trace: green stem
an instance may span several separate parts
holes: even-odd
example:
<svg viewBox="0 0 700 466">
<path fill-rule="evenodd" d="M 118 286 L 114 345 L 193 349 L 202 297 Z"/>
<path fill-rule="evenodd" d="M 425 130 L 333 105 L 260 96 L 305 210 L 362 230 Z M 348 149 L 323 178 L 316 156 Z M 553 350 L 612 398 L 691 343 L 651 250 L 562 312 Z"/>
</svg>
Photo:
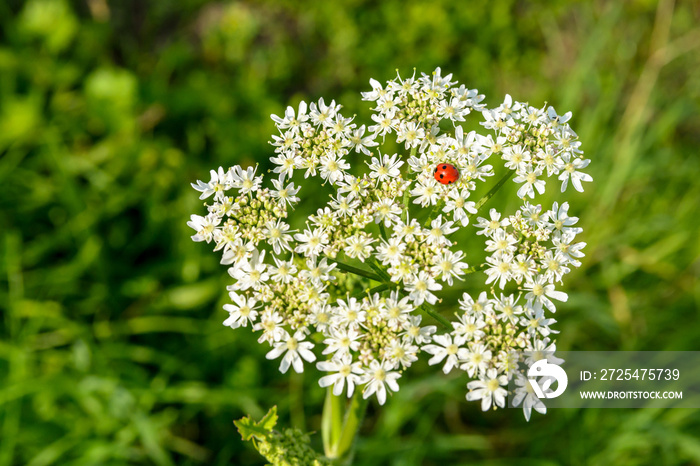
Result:
<svg viewBox="0 0 700 466">
<path fill-rule="evenodd" d="M 493 197 L 498 190 L 515 174 L 515 170 L 509 170 L 498 182 L 495 186 L 494 186 L 477 202 L 475 206 L 477 213 L 486 202 L 492 197 Z"/>
<path fill-rule="evenodd" d="M 429 305 L 423 304 L 419 308 L 432 317 L 445 327 L 451 329 L 452 327 L 449 321 L 444 317 L 438 313 L 431 307 Z"/>
<path fill-rule="evenodd" d="M 370 295 L 384 291 L 397 285 L 391 283 L 383 283 L 381 284 L 374 287 L 375 288 L 361 290 L 353 294 L 352 297 L 357 298 L 361 298 L 366 294 Z"/>
<path fill-rule="evenodd" d="M 336 454 L 335 449 L 341 433 L 342 425 L 342 418 L 343 398 L 340 396 L 335 396 L 332 392 L 333 388 L 328 386 L 324 405 L 322 419 L 322 434 L 325 456 L 331 458 Z"/>
<path fill-rule="evenodd" d="M 410 184 L 406 188 L 404 192 L 402 201 L 404 210 L 402 214 L 403 221 L 406 222 L 408 221 L 409 206 L 410 194 Z M 410 156 L 415 156 L 417 152 L 417 147 L 411 148 Z M 409 176 L 407 176 L 407 180 L 410 181 L 413 179 L 413 174 L 409 174 Z"/>
<path fill-rule="evenodd" d="M 465 270 L 465 274 L 469 274 L 479 272 L 485 270 L 488 266 L 487 262 L 477 266 L 473 266 L 466 269 Z"/>
<path fill-rule="evenodd" d="M 338 269 L 371 279 L 380 282 L 384 281 L 379 276 L 367 270 L 356 267 L 350 265 L 335 259 L 328 258 L 329 261 L 336 264 Z"/>
<path fill-rule="evenodd" d="M 391 277 L 384 269 L 379 263 L 374 256 L 371 256 L 367 263 L 382 279 L 381 281 L 390 281 Z"/>
<path fill-rule="evenodd" d="M 291 371 L 290 380 L 290 393 L 291 403 L 290 410 L 291 424 L 303 431 L 305 431 L 304 394 L 303 396 L 303 373 L 296 373 L 295 371 Z"/>
<path fill-rule="evenodd" d="M 424 227 L 427 228 L 431 226 L 431 223 L 434 218 L 433 219 L 433 215 L 437 212 L 440 212 L 442 209 L 443 204 L 444 204 L 442 200 L 441 200 L 439 201 L 438 201 L 430 212 L 424 224 Z"/>
<path fill-rule="evenodd" d="M 380 233 L 383 239 L 387 242 L 388 238 L 387 233 L 383 222 L 382 220 L 379 224 L 379 227 Z"/>
<path fill-rule="evenodd" d="M 354 455 L 354 445 L 358 430 L 363 419 L 368 404 L 368 400 L 362 398 L 362 391 L 357 387 L 346 414 L 341 434 L 336 445 L 334 459 L 339 465 L 343 464 L 345 465 L 352 464 L 352 459 Z"/>
</svg>

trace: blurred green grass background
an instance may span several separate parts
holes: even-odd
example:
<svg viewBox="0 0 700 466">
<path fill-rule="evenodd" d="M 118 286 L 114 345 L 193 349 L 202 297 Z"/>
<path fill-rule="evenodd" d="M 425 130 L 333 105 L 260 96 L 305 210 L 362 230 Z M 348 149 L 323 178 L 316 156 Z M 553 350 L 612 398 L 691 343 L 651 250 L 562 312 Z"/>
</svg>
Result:
<svg viewBox="0 0 700 466">
<path fill-rule="evenodd" d="M 249 332 L 223 328 L 226 275 L 208 246 L 191 242 L 185 221 L 202 207 L 189 184 L 220 165 L 266 163 L 273 126 L 268 116 L 302 100 L 335 99 L 364 119 L 370 113 L 359 95 L 372 76 L 380 81 L 440 66 L 459 81 L 486 94 L 489 106 L 497 106 L 505 93 L 538 106 L 547 101 L 562 113 L 571 110 L 595 180 L 584 194 L 568 197 L 584 229 L 587 258 L 566 284 L 571 299 L 557 312 L 560 350 L 699 350 L 700 196 L 700 3 L 687 1 L 571 2 L 351 0 L 341 2 L 158 0 L 6 0 L 0 3 L 0 460 L 0 465 L 195 464 L 263 464 L 255 452 L 241 441 L 231 421 L 246 414 L 257 416 L 278 403 L 282 421 L 318 431 L 323 393 L 311 368 L 302 376 L 281 375 Z M 357 464 L 415 465 L 462 464 L 700 464 L 700 412 L 692 410 L 556 410 L 526 423 L 518 410 L 481 413 L 477 404 L 464 401 L 466 378 L 446 377 L 421 363 L 402 378 L 402 390 L 381 410 L 371 406 L 358 445 Z"/>
</svg>

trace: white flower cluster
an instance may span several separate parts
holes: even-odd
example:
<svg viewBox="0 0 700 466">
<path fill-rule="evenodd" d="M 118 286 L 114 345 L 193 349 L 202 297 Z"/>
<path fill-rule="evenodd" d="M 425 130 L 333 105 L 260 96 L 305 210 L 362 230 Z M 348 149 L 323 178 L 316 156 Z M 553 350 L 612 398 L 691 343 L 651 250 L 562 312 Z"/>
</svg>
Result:
<svg viewBox="0 0 700 466">
<path fill-rule="evenodd" d="M 521 186 L 519 198 L 545 190 L 541 174 L 558 175 L 564 190 L 569 179 L 576 189 L 591 178 L 578 170 L 589 164 L 581 158 L 580 144 L 567 123 L 571 115 L 557 116 L 551 107 L 545 112 L 507 98 L 497 109 L 488 110 L 480 103 L 485 97 L 442 76 L 438 68 L 432 75 L 390 80 L 385 87 L 371 79 L 372 91 L 363 94 L 363 99 L 376 102 L 373 126 L 358 126 L 340 114 L 336 102 L 301 103 L 296 110 L 290 106 L 282 117 L 272 115 L 280 135 L 273 136 L 275 176 L 271 188 L 264 188 L 255 168 L 211 171 L 211 181 L 192 184 L 204 200 L 213 197 L 206 216 L 193 215 L 188 225 L 197 231 L 192 240 L 214 242 L 234 282 L 228 287 L 231 302 L 223 307 L 230 313 L 224 324 L 233 328 L 249 326 L 260 335 L 258 341 L 269 346 L 268 359 L 281 358 L 280 371 L 303 371 L 305 362 L 315 362 L 318 369 L 330 374 L 321 377 L 318 384 L 350 397 L 358 386 L 364 399 L 374 395 L 382 405 L 388 393 L 400 389 L 397 381 L 423 351 L 431 355 L 430 364 L 442 364 L 445 374 L 458 367 L 474 380 L 468 384 L 467 400 L 480 399 L 483 407 L 504 406 L 507 382 L 516 377 L 515 402 L 522 403 L 528 419 L 532 409 L 545 410 L 522 381 L 519 367 L 533 350 L 553 353 L 556 344 L 549 337 L 554 320 L 545 314 L 556 311 L 552 300 L 565 301 L 567 295 L 555 289 L 572 267 L 579 267 L 584 243 L 575 243 L 577 218 L 568 216 L 568 203 L 556 204 L 548 211 L 526 202 L 515 214 L 505 217 L 492 208 L 488 220 L 477 216 L 479 209 L 512 175 Z M 312 216 L 302 219 L 292 217 L 300 189 L 291 181 L 301 170 L 305 178 L 320 177 L 319 189 L 333 190 Z M 436 310 L 442 289 L 468 277 L 474 282 L 483 277 L 484 292 L 475 300 L 465 293 L 453 323 Z M 477 244 L 455 239 L 461 233 L 485 236 L 486 263 L 470 268 L 457 244 Z M 486 162 L 495 153 L 505 159 L 504 177 L 477 202 L 466 200 L 496 172 Z M 459 124 L 471 111 L 480 111 L 491 134 L 465 133 Z M 382 154 L 376 146 L 391 134 L 409 153 Z M 353 170 L 347 158 L 352 150 L 368 155 L 368 171 Z M 424 318 L 437 321 L 450 332 L 438 336 L 436 326 L 424 324 Z M 444 134 L 440 123 L 448 121 L 450 131 Z"/>
<path fill-rule="evenodd" d="M 486 121 L 481 123 L 486 128 L 496 131 L 496 145 L 500 150 L 502 159 L 506 161 L 505 167 L 515 170 L 517 176 L 514 181 L 522 184 L 517 196 L 534 198 L 535 190 L 540 194 L 544 193 L 545 181 L 541 179 L 545 172 L 547 177 L 556 176 L 562 181 L 561 192 L 565 191 L 570 180 L 576 190 L 583 193 L 582 181 L 592 181 L 592 177 L 580 171 L 588 166 L 590 160 L 582 158 L 581 144 L 576 134 L 567 123 L 572 115 L 570 111 L 560 117 L 551 105 L 546 111 L 520 102 L 514 103 L 510 95 L 506 95 L 505 101 L 496 109 L 484 111 L 483 115 Z"/>
</svg>

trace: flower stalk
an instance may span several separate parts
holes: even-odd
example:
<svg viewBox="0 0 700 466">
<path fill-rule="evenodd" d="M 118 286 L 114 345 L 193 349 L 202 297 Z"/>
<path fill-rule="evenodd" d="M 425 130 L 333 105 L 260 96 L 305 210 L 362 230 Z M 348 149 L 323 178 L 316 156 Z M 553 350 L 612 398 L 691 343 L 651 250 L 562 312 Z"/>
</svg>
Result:
<svg viewBox="0 0 700 466">
<path fill-rule="evenodd" d="M 343 416 L 342 409 L 344 404 L 341 398 L 332 394 L 330 387 L 327 392 L 322 421 L 323 425 L 324 446 L 325 456 L 332 461 L 334 465 L 351 465 L 354 454 L 354 449 L 356 438 L 367 408 L 368 401 L 363 398 L 361 390 L 356 391 L 351 399 Z"/>
</svg>

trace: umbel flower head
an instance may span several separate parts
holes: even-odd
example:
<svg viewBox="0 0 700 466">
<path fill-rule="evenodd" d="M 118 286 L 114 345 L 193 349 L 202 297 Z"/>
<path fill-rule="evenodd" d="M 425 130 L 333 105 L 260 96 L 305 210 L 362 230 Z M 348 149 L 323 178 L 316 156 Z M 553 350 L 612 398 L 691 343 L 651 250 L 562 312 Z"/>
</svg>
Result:
<svg viewBox="0 0 700 466">
<path fill-rule="evenodd" d="M 531 353 L 553 355 L 556 303 L 568 299 L 561 289 L 565 275 L 580 264 L 584 243 L 575 240 L 580 231 L 566 201 L 545 207 L 535 202 L 550 183 L 583 191 L 583 182 L 591 181 L 576 133 L 569 127 L 571 112 L 559 116 L 552 107 L 537 108 L 507 96 L 497 108 L 487 109 L 479 92 L 460 85 L 438 68 L 430 75 L 389 80 L 385 85 L 370 79 L 372 90 L 361 94 L 373 107 L 372 126 L 359 125 L 341 114 L 341 105 L 323 101 L 287 108 L 283 116 L 271 115 L 279 134 L 272 135 L 273 178 L 266 184 L 255 167 L 212 170 L 210 182 L 199 181 L 192 185 L 207 202 L 205 216 L 193 215 L 188 225 L 195 230 L 194 241 L 213 242 L 234 282 L 228 287 L 231 303 L 223 306 L 230 316 L 223 323 L 233 328 L 245 327 L 259 334 L 258 343 L 269 346 L 268 359 L 280 359 L 279 370 L 302 372 L 306 364 L 315 364 L 324 374 L 318 384 L 349 396 L 358 390 L 366 398 L 375 395 L 380 404 L 400 388 L 400 377 L 423 353 L 446 373 L 459 369 L 469 378 L 467 400 L 479 400 L 483 409 L 504 407 L 508 382 L 515 378 L 519 387 L 514 397 L 529 418 L 532 408 L 544 413 L 544 405 L 525 390 L 521 369 Z M 521 205 L 513 212 L 485 211 L 485 204 L 498 188 L 513 178 Z M 444 302 L 440 295 L 460 281 L 484 290 L 475 295 L 465 294 L 455 303 Z M 466 132 L 459 124 L 473 113 L 481 117 L 483 130 Z M 468 265 L 466 246 L 487 252 L 484 263 Z M 301 202 L 312 203 L 315 213 L 304 219 L 295 214 L 294 206 Z M 438 301 L 457 310 L 450 319 L 434 309 Z M 392 154 L 380 151 L 388 139 L 394 139 L 402 150 Z M 450 182 L 444 185 L 439 175 L 449 164 Z M 314 181 L 318 185 L 308 198 L 302 196 Z M 470 236 L 470 241 L 455 242 L 456 235 Z M 471 199 L 475 191 L 486 192 L 478 201 Z M 491 181 L 497 171 L 503 174 L 499 182 Z M 324 189 L 330 192 L 326 199 L 317 195 Z"/>
</svg>

